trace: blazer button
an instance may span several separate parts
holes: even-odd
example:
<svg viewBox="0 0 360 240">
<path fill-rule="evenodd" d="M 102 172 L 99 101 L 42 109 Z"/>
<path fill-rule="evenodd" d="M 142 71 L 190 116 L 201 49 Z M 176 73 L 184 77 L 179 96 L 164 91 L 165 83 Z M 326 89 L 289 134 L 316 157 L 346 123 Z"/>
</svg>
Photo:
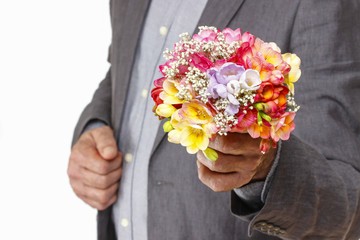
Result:
<svg viewBox="0 0 360 240">
<path fill-rule="evenodd" d="M 258 222 L 253 226 L 257 229 L 261 229 L 259 228 L 264 227 L 268 224 L 266 222 L 260 221 L 262 222 Z"/>
</svg>

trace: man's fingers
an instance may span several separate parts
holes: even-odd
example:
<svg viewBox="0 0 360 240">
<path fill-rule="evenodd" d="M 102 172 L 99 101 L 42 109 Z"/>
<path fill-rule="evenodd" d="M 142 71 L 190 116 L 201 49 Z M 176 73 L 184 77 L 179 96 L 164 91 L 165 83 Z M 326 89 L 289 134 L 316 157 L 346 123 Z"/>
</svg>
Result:
<svg viewBox="0 0 360 240">
<path fill-rule="evenodd" d="M 99 154 L 96 149 L 86 145 L 80 145 L 78 149 L 74 149 L 72 155 L 74 159 L 80 166 L 85 168 L 93 172 L 98 174 L 105 175 L 121 167 L 122 157 L 121 151 L 117 153 L 119 154 L 112 160 L 104 160 Z"/>
<path fill-rule="evenodd" d="M 84 184 L 90 187 L 101 189 L 106 189 L 113 185 L 114 184 L 119 181 L 119 180 L 121 176 L 122 170 L 121 166 L 113 171 L 106 175 L 103 175 L 97 174 L 84 168 L 80 170 L 83 177 L 83 180 Z"/>
<path fill-rule="evenodd" d="M 216 192 L 223 192 L 232 190 L 232 189 L 240 187 L 250 182 L 254 173 L 253 174 L 245 173 L 247 174 L 238 173 L 240 172 L 224 173 L 214 172 L 201 163 L 202 162 L 197 161 L 198 169 L 198 176 L 201 182 Z"/>
<path fill-rule="evenodd" d="M 235 155 L 225 154 L 220 152 L 216 152 L 218 153 L 218 159 L 215 161 L 211 161 L 205 157 L 206 156 L 200 150 L 197 154 L 198 161 L 199 161 L 213 172 L 226 173 L 246 171 L 252 171 L 256 169 L 260 163 L 260 158 L 255 158 L 257 157 L 252 158 L 250 157 L 246 158 L 242 155 Z"/>
<path fill-rule="evenodd" d="M 71 184 L 73 188 L 75 193 L 83 200 L 86 198 L 87 199 L 98 203 L 104 206 L 109 204 L 115 195 L 116 197 L 119 184 L 118 182 L 117 182 L 106 189 L 100 189 L 91 187 L 84 184 L 79 181 L 71 181 Z"/>
<path fill-rule="evenodd" d="M 113 132 L 111 128 L 107 126 L 97 128 L 90 131 L 89 132 L 92 136 L 95 142 L 96 146 L 96 148 L 103 159 L 110 160 L 111 160 L 117 156 L 118 152 L 116 143 Z"/>
<path fill-rule="evenodd" d="M 256 139 L 252 138 L 249 134 L 233 133 L 228 133 L 227 136 L 223 136 L 218 135 L 214 140 L 209 142 L 209 147 L 213 149 L 226 154 L 239 155 L 245 155 L 246 153 L 247 157 L 250 154 L 259 157 L 261 156 L 260 147 L 260 139 Z"/>
</svg>

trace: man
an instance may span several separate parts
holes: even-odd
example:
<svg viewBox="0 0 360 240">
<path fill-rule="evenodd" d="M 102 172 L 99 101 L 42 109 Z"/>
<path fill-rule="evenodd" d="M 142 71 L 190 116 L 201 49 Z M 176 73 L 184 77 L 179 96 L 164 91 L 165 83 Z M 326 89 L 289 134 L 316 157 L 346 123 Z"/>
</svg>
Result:
<svg viewBox="0 0 360 240">
<path fill-rule="evenodd" d="M 100 210 L 98 216 L 98 239 L 342 239 L 358 239 L 360 235 L 360 107 L 360 49 L 357 43 L 360 39 L 360 18 L 358 13 L 360 5 L 356 0 L 339 1 L 333 0 L 237 0 L 219 1 L 213 0 L 177 1 L 111 0 L 111 15 L 113 34 L 110 56 L 111 68 L 96 92 L 92 101 L 83 112 L 75 131 L 68 172 L 71 184 L 76 194 L 89 205 Z M 296 129 L 290 139 L 281 143 L 278 150 L 273 150 L 262 156 L 258 149 L 259 139 L 251 139 L 247 134 L 232 134 L 227 137 L 218 137 L 211 145 L 219 154 L 219 159 L 213 164 L 200 153 L 195 156 L 187 154 L 184 147 L 167 142 L 157 119 L 151 113 L 152 100 L 146 96 L 151 87 L 151 81 L 156 78 L 157 65 L 162 63 L 161 52 L 178 40 L 176 36 L 181 32 L 192 31 L 203 25 L 235 29 L 239 27 L 266 41 L 276 42 L 284 52 L 295 52 L 302 60 L 302 76 L 296 87 L 296 99 L 301 108 L 296 117 Z"/>
</svg>

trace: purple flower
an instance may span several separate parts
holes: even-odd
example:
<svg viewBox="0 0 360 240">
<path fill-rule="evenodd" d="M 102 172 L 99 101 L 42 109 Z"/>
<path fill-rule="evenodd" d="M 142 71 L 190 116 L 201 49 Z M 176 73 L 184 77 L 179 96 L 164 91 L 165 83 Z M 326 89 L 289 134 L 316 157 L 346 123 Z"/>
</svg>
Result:
<svg viewBox="0 0 360 240">
<path fill-rule="evenodd" d="M 208 93 L 210 93 L 211 98 L 216 99 L 220 97 L 228 99 L 230 103 L 225 111 L 229 114 L 232 115 L 236 114 L 239 110 L 239 102 L 234 95 L 238 95 L 240 88 L 240 81 L 239 83 L 241 77 L 245 71 L 244 67 L 237 65 L 234 63 L 225 63 L 219 69 L 213 68 L 207 70 L 207 74 L 209 81 Z"/>
</svg>

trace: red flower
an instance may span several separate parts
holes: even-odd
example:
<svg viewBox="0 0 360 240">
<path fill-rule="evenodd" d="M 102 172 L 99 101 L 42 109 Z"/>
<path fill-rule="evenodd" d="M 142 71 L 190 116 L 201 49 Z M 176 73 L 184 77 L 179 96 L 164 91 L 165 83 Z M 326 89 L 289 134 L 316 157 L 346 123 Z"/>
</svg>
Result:
<svg viewBox="0 0 360 240">
<path fill-rule="evenodd" d="M 151 91 L 151 96 L 153 99 L 155 103 L 155 110 L 158 105 L 163 103 L 163 101 L 159 96 L 160 94 L 163 90 L 163 83 L 165 80 L 165 76 L 154 81 L 155 89 L 154 87 Z"/>
</svg>

